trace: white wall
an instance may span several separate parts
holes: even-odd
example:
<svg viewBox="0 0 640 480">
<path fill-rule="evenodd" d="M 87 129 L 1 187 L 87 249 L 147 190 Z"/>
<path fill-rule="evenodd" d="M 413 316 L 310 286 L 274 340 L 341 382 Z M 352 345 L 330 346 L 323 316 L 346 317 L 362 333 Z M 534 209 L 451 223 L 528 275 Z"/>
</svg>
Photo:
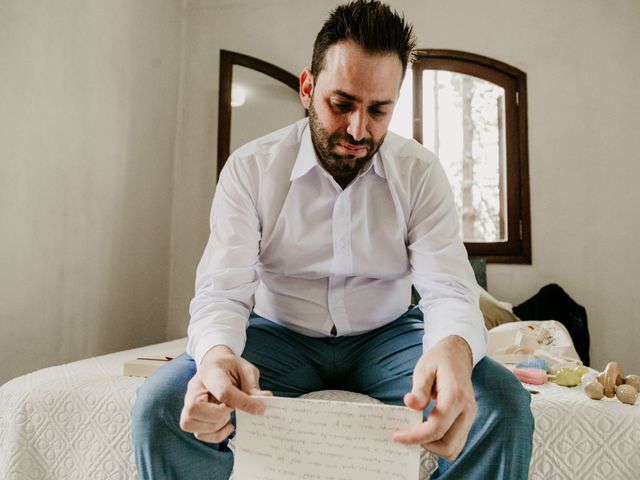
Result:
<svg viewBox="0 0 640 480">
<path fill-rule="evenodd" d="M 168 297 L 174 145 L 179 73 L 181 3 L 177 1 L 131 0 L 0 0 L 0 317 L 0 383 L 12 377 L 42 367 L 165 339 Z"/>
<path fill-rule="evenodd" d="M 640 40 L 640 3 L 634 0 L 602 1 L 502 0 L 464 1 L 407 0 L 390 2 L 414 22 L 420 47 L 457 49 L 494 57 L 528 73 L 529 100 L 529 145 L 533 257 L 531 266 L 490 265 L 488 272 L 490 291 L 499 297 L 516 304 L 532 296 L 541 286 L 555 281 L 588 310 L 592 340 L 592 362 L 597 368 L 616 358 L 626 371 L 640 372 L 640 357 L 635 353 L 640 336 L 640 296 L 634 293 L 636 275 L 640 270 L 640 256 L 635 239 L 640 237 L 640 190 L 634 186 L 640 175 L 640 163 L 635 142 L 636 111 L 640 111 L 640 56 L 636 53 Z M 258 57 L 296 73 L 309 64 L 313 40 L 333 1 L 192 0 L 186 5 L 185 72 L 177 148 L 172 261 L 172 280 L 168 329 L 169 338 L 185 335 L 188 303 L 192 295 L 194 270 L 208 235 L 208 212 L 215 184 L 218 53 L 221 47 Z"/>
</svg>

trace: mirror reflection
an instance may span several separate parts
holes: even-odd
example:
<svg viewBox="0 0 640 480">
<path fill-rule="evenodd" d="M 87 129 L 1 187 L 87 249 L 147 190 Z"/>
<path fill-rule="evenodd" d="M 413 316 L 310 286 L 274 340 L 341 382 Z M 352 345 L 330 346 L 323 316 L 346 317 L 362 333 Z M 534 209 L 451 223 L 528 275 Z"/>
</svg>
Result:
<svg viewBox="0 0 640 480">
<path fill-rule="evenodd" d="M 300 102 L 298 93 L 287 85 L 261 72 L 242 66 L 234 65 L 231 93 L 231 125 L 230 152 L 254 139 L 288 125 L 304 117 L 305 111 Z"/>
</svg>

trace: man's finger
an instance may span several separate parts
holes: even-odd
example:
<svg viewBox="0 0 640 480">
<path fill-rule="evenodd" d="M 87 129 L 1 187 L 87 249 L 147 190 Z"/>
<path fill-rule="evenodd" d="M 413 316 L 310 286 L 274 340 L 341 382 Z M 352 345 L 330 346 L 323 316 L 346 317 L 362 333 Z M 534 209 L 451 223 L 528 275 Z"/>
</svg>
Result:
<svg viewBox="0 0 640 480">
<path fill-rule="evenodd" d="M 431 398 L 431 392 L 434 386 L 435 378 L 436 378 L 434 369 L 430 365 L 426 365 L 422 358 L 421 359 L 414 369 L 412 379 L 412 391 L 404 396 L 404 401 L 407 406 L 415 410 L 424 410 L 429 403 Z"/>
<path fill-rule="evenodd" d="M 469 429 L 477 411 L 477 407 L 475 401 L 465 402 L 460 393 L 456 390 L 447 389 L 441 392 L 440 397 L 435 407 L 430 413 L 427 420 L 418 426 L 397 432 L 394 436 L 394 440 L 404 443 L 429 443 L 438 441 L 444 438 L 455 423 L 461 420 L 466 420 L 467 429 Z"/>
<path fill-rule="evenodd" d="M 272 397 L 273 393 L 271 391 L 261 390 L 257 388 L 253 388 L 255 389 L 251 389 L 248 393 L 253 396 L 265 396 Z"/>
<path fill-rule="evenodd" d="M 421 444 L 431 442 L 441 438 L 446 433 L 446 429 L 439 438 L 438 435 L 441 427 L 438 427 L 436 420 L 430 415 L 427 421 L 425 421 L 414 427 L 400 430 L 394 432 L 392 439 L 397 442 L 407 444 Z"/>
<path fill-rule="evenodd" d="M 220 402 L 230 407 L 235 408 L 254 414 L 263 414 L 265 408 L 263 403 L 257 399 L 251 397 L 245 392 L 233 385 L 225 371 L 216 369 L 210 373 L 205 386 L 218 402 Z M 243 384 L 244 378 L 240 378 L 240 384 Z"/>
<path fill-rule="evenodd" d="M 214 394 L 220 401 L 231 407 L 245 411 L 252 414 L 263 414 L 265 409 L 264 404 L 259 399 L 251 397 L 246 393 L 232 385 L 230 387 Z"/>
<path fill-rule="evenodd" d="M 468 435 L 474 419 L 472 415 L 463 412 L 456 420 L 444 437 L 440 440 L 421 444 L 425 449 L 450 462 L 455 460 L 462 451 L 466 443 Z"/>
<path fill-rule="evenodd" d="M 460 410 L 453 410 L 450 408 L 445 408 L 440 404 L 436 404 L 436 406 L 430 413 L 427 420 L 415 427 L 398 431 L 394 434 L 393 439 L 398 442 L 411 444 L 432 442 L 442 439 L 460 414 Z"/>
<path fill-rule="evenodd" d="M 185 403 L 184 411 L 187 416 L 192 419 L 207 423 L 219 423 L 221 419 L 225 419 L 225 423 L 227 423 L 233 409 L 225 404 L 214 404 L 216 403 L 198 401 L 198 402 L 191 404 Z"/>
<path fill-rule="evenodd" d="M 232 424 L 228 423 L 221 429 L 216 432 L 206 433 L 194 433 L 195 438 L 204 442 L 211 443 L 220 443 L 225 439 L 233 432 L 235 428 Z"/>
<path fill-rule="evenodd" d="M 203 421 L 195 419 L 186 415 L 181 415 L 180 424 L 181 429 L 187 432 L 203 434 L 215 433 L 221 429 L 230 422 L 230 417 L 222 417 L 212 421 Z"/>
<path fill-rule="evenodd" d="M 188 383 L 184 401 L 185 405 L 195 404 L 199 402 L 204 402 L 208 401 L 208 397 L 209 393 L 206 388 L 201 378 L 196 374 Z"/>
</svg>

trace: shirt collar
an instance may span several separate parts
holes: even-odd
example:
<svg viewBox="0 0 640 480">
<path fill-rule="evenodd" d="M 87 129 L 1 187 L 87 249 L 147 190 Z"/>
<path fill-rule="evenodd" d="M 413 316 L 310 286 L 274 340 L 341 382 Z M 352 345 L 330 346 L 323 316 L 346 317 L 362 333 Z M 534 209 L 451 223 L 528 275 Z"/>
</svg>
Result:
<svg viewBox="0 0 640 480">
<path fill-rule="evenodd" d="M 374 155 L 373 160 L 373 167 L 376 174 L 382 178 L 386 179 L 387 178 L 382 157 L 383 153 L 384 142 L 383 144 L 376 154 Z"/>
<path fill-rule="evenodd" d="M 320 165 L 311 139 L 310 128 L 308 124 L 307 124 L 302 133 L 300 145 L 296 159 L 291 173 L 290 180 L 296 179 L 304 175 L 314 167 Z"/>
<path fill-rule="evenodd" d="M 314 167 L 322 168 L 313 145 L 309 125 L 307 124 L 302 133 L 299 150 L 289 179 L 292 181 L 305 175 Z M 361 172 L 359 176 L 364 175 L 373 167 L 375 173 L 382 178 L 386 178 L 386 174 L 382 158 L 381 152 L 385 144 L 380 149 L 374 156 L 371 163 L 367 166 L 365 170 Z"/>
</svg>

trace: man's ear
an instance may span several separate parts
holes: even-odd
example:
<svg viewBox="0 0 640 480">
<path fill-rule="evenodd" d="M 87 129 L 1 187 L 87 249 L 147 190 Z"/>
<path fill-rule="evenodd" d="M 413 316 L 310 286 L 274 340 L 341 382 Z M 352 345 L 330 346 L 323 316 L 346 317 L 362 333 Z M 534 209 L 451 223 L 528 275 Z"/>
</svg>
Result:
<svg viewBox="0 0 640 480">
<path fill-rule="evenodd" d="M 314 86 L 314 77 L 309 69 L 304 69 L 300 75 L 299 82 L 299 93 L 301 102 L 305 109 L 309 109 L 310 104 Z"/>
</svg>

